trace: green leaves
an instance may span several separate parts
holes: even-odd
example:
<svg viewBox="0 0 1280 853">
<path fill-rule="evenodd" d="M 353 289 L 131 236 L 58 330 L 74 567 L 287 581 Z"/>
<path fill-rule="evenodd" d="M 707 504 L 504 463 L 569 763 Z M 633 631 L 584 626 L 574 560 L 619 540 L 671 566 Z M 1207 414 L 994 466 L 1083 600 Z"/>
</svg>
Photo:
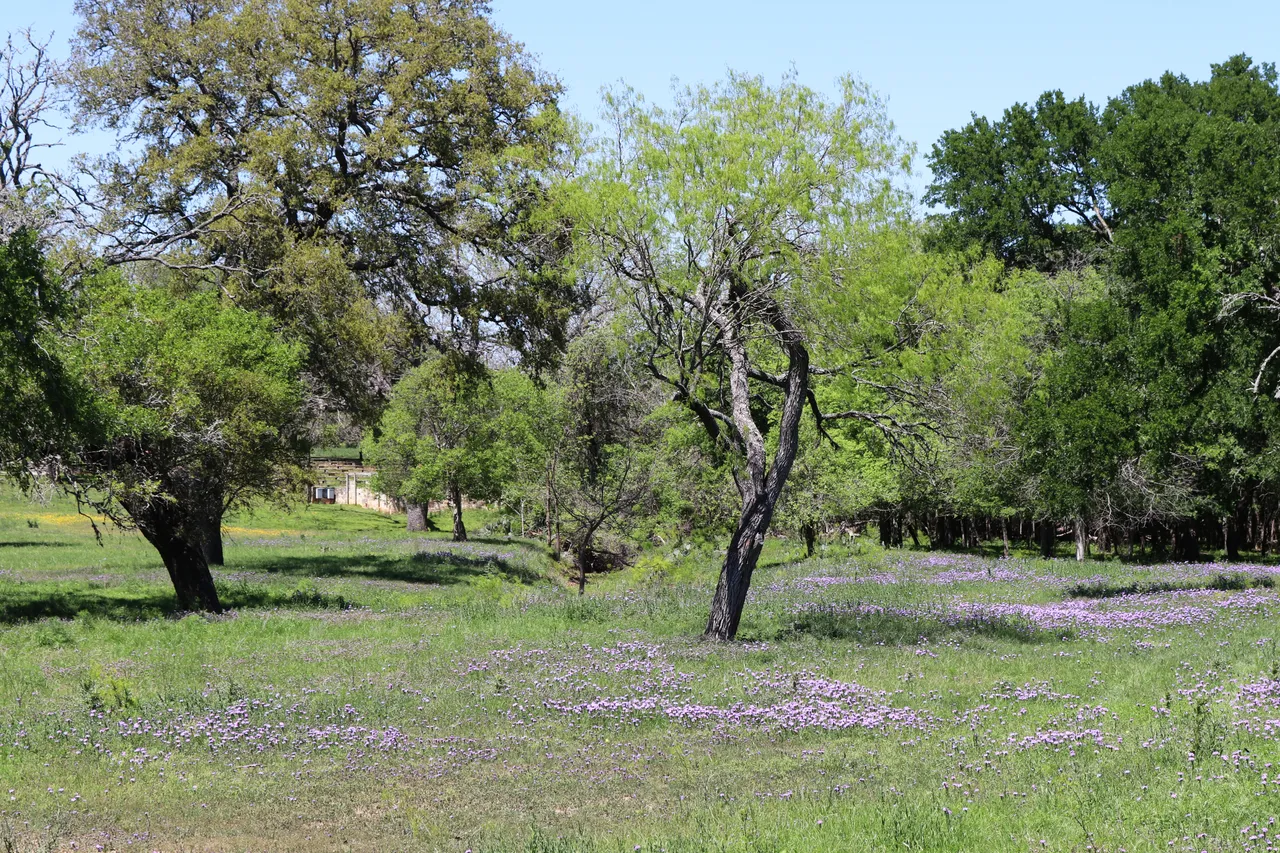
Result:
<svg viewBox="0 0 1280 853">
<path fill-rule="evenodd" d="M 55 355 L 58 331 L 67 320 L 74 305 L 59 283 L 48 274 L 34 232 L 21 229 L 0 244 L 0 413 L 0 471 L 25 479 L 32 463 L 53 452 L 80 418 L 84 397 L 82 390 L 65 373 Z"/>
<path fill-rule="evenodd" d="M 201 0 L 178 7 L 164 0 L 79 2 L 81 22 L 75 46 L 71 86 L 82 118 L 117 130 L 137 156 L 109 157 L 95 165 L 103 206 L 100 225 L 116 238 L 109 250 L 114 261 L 153 257 L 222 273 L 224 287 L 244 306 L 266 313 L 307 345 L 308 370 L 317 383 L 364 417 L 378 406 L 368 392 L 382 374 L 398 374 L 423 346 L 472 354 L 483 341 L 516 350 L 529 366 L 549 366 L 564 345 L 566 322 L 578 295 L 559 261 L 568 249 L 560 222 L 539 215 L 550 185 L 567 169 L 575 148 L 574 128 L 557 109 L 560 85 L 490 21 L 484 2 L 349 0 L 318 5 L 307 0 Z"/>
<path fill-rule="evenodd" d="M 376 438 L 366 443 L 366 456 L 377 469 L 378 487 L 393 495 L 419 504 L 443 497 L 451 483 L 472 499 L 495 500 L 522 474 L 539 466 L 543 455 L 543 392 L 518 370 L 507 369 L 480 376 L 459 374 L 447 359 L 436 358 L 411 371 L 396 385 Z"/>
</svg>

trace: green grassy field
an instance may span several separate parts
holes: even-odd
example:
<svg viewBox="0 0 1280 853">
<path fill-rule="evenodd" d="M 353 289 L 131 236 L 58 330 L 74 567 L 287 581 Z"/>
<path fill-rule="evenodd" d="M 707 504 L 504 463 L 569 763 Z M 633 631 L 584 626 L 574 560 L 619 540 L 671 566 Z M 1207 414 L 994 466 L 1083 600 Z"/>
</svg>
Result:
<svg viewBox="0 0 1280 853">
<path fill-rule="evenodd" d="M 174 614 L 168 581 L 156 556 L 132 534 L 108 533 L 99 547 L 87 522 L 65 503 L 36 506 L 6 492 L 0 508 L 0 850 L 606 850 L 610 851 L 991 850 L 1269 850 L 1280 803 L 1280 661 L 1275 639 L 1279 605 L 1268 566 L 1128 566 L 883 551 L 868 546 L 795 563 L 789 543 L 771 542 L 737 645 L 715 646 L 698 641 L 714 576 L 714 553 L 658 560 L 596 583 L 579 600 L 539 542 L 482 533 L 465 545 L 405 533 L 401 521 L 354 508 L 316 505 L 231 519 L 219 588 L 233 612 L 219 617 Z M 472 529 L 503 525 L 473 513 Z"/>
</svg>

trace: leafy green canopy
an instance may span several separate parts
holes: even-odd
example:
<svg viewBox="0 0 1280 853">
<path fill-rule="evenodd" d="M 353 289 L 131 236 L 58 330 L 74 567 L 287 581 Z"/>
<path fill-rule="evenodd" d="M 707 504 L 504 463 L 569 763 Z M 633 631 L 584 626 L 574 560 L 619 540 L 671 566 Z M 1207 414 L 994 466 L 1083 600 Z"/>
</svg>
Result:
<svg viewBox="0 0 1280 853">
<path fill-rule="evenodd" d="M 457 373 L 449 360 L 438 357 L 410 371 L 394 388 L 376 438 L 366 443 L 366 459 L 377 468 L 376 487 L 395 497 L 422 504 L 447 497 L 453 486 L 472 499 L 497 500 L 520 477 L 540 468 L 544 452 L 541 427 L 543 394 L 526 375 L 515 369 L 496 370 L 481 378 Z"/>
<path fill-rule="evenodd" d="M 560 88 L 522 48 L 489 22 L 487 4 L 473 0 L 341 0 L 318 5 L 310 0 L 80 0 L 71 84 L 81 116 L 117 132 L 133 156 L 112 156 L 97 165 L 96 226 L 110 237 L 110 260 L 157 257 L 169 264 L 220 272 L 220 285 L 244 306 L 266 311 L 292 337 L 307 343 L 310 373 L 353 402 L 379 392 L 397 351 L 407 359 L 423 343 L 470 353 L 482 338 L 516 349 L 530 365 L 548 362 L 560 348 L 575 291 L 552 262 L 562 251 L 555 233 L 530 227 L 531 216 L 571 148 L 572 130 L 556 108 Z M 410 322 L 406 329 L 377 321 L 389 311 Z"/>
<path fill-rule="evenodd" d="M 172 503 L 203 511 L 209 498 L 231 500 L 276 494 L 289 464 L 297 459 L 296 436 L 303 393 L 300 377 L 302 349 L 275 334 L 268 320 L 204 292 L 177 299 L 163 290 L 137 287 L 111 272 L 91 281 L 92 296 L 74 335 L 61 349 L 68 368 L 92 393 L 93 420 L 82 447 L 67 458 L 68 474 L 83 491 L 82 496 L 122 523 L 140 523 L 155 502 Z"/>
<path fill-rule="evenodd" d="M 78 418 L 83 398 L 65 374 L 55 355 L 57 332 L 72 306 L 65 292 L 48 274 L 34 232 L 21 229 L 0 244 L 0 470 L 25 479 L 30 464 L 58 451 L 60 441 Z"/>
<path fill-rule="evenodd" d="M 1251 375 L 1273 332 L 1260 314 L 1247 308 L 1231 318 L 1223 315 L 1224 299 L 1233 294 L 1267 295 L 1280 283 L 1276 250 L 1280 229 L 1273 207 L 1280 188 L 1280 95 L 1275 67 L 1238 56 L 1214 67 L 1208 80 L 1194 82 L 1174 73 L 1130 87 L 1101 108 L 1046 92 L 1033 108 L 1015 104 L 998 123 L 977 118 L 965 128 L 945 134 L 933 150 L 934 181 L 925 199 L 949 208 L 936 219 L 941 246 L 979 244 L 1015 268 L 1038 269 L 1057 279 L 1091 264 L 1103 274 L 1102 302 L 1059 317 L 1061 337 L 1049 341 L 1021 429 L 1031 473 L 1038 478 L 1046 511 L 1062 512 L 1100 502 L 1099 487 L 1114 501 L 1119 492 L 1180 483 L 1199 496 L 1197 507 L 1180 500 L 1177 512 L 1237 515 L 1274 475 L 1266 462 L 1277 415 L 1248 396 Z M 1046 279 L 1046 289 L 1063 287 Z"/>
</svg>

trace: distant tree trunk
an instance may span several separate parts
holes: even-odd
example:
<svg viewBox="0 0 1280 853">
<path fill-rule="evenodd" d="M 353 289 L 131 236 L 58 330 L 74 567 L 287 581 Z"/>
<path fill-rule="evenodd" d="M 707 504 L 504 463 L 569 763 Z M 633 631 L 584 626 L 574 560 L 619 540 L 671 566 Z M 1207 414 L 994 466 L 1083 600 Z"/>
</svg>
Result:
<svg viewBox="0 0 1280 853">
<path fill-rule="evenodd" d="M 590 524 L 584 532 L 578 548 L 577 558 L 578 568 L 578 593 L 580 597 L 585 594 L 586 578 L 587 567 L 593 555 L 592 546 L 593 537 L 603 519 Z"/>
<path fill-rule="evenodd" d="M 909 528 L 909 533 L 913 543 L 913 546 L 918 549 L 921 545 L 919 538 L 917 525 L 913 521 Z"/>
<path fill-rule="evenodd" d="M 801 527 L 801 533 L 806 549 L 806 557 L 810 558 L 814 556 L 817 530 L 815 525 L 811 522 L 806 522 Z"/>
<path fill-rule="evenodd" d="M 1175 558 L 1187 562 L 1196 562 L 1199 558 L 1199 539 L 1197 531 L 1191 523 L 1184 522 L 1177 525 L 1174 531 L 1174 540 L 1173 551 Z"/>
<path fill-rule="evenodd" d="M 1056 540 L 1056 527 L 1055 523 L 1049 520 L 1043 520 L 1037 523 L 1041 556 L 1046 559 L 1051 559 L 1054 555 Z"/>
<path fill-rule="evenodd" d="M 553 503 L 554 499 L 553 484 L 556 461 L 554 454 L 551 459 L 551 465 L 548 470 L 546 484 L 545 518 L 547 543 L 548 549 L 552 545 L 554 536 L 553 519 Z"/>
<path fill-rule="evenodd" d="M 1001 529 L 1003 544 L 1003 555 L 1006 559 L 1010 557 L 1010 544 L 1007 518 L 1002 516 L 1001 521 Z"/>
<path fill-rule="evenodd" d="M 1086 560 L 1089 552 L 1088 531 L 1087 524 L 1083 518 L 1076 518 L 1073 523 L 1075 544 L 1076 548 L 1076 561 L 1081 562 Z"/>
<path fill-rule="evenodd" d="M 411 501 L 406 501 L 406 529 L 410 532 L 421 532 L 427 530 L 426 517 L 426 508 L 423 504 Z"/>
<path fill-rule="evenodd" d="M 1224 543 L 1227 561 L 1240 561 L 1240 556 L 1239 546 L 1240 544 L 1240 535 L 1239 526 L 1234 517 L 1227 517 L 1224 521 Z"/>
<path fill-rule="evenodd" d="M 455 481 L 450 481 L 448 490 L 453 512 L 453 524 L 452 539 L 456 542 L 467 541 L 467 535 L 463 520 L 462 494 L 459 484 Z"/>
</svg>

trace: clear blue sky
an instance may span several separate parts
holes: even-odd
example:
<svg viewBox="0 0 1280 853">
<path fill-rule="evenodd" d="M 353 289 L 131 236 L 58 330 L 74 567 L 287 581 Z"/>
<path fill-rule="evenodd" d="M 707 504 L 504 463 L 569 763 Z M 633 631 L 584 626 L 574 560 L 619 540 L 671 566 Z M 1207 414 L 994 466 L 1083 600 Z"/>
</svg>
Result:
<svg viewBox="0 0 1280 853">
<path fill-rule="evenodd" d="M 673 76 L 685 82 L 714 81 L 728 68 L 779 78 L 793 63 L 804 83 L 824 89 L 843 73 L 857 74 L 889 100 L 889 111 L 903 137 L 919 145 L 918 169 L 924 171 L 923 155 L 944 130 L 964 124 L 972 113 L 996 116 L 1013 102 L 1034 100 L 1042 91 L 1055 88 L 1099 102 L 1130 84 L 1172 69 L 1197 80 L 1208 75 L 1210 65 L 1240 51 L 1264 61 L 1280 61 L 1280 2 L 1217 1 L 1053 3 L 1037 2 L 875 2 L 722 0 L 491 0 L 496 20 L 565 82 L 569 106 L 590 120 L 596 117 L 600 88 L 624 80 L 653 100 L 667 97 Z M 62 46 L 75 27 L 71 0 L 48 0 L 30 6 L 20 0 L 0 0 L 7 27 L 31 25 L 39 32 L 54 31 Z M 105 141 L 97 134 L 67 138 L 67 151 L 103 149 Z"/>
</svg>

